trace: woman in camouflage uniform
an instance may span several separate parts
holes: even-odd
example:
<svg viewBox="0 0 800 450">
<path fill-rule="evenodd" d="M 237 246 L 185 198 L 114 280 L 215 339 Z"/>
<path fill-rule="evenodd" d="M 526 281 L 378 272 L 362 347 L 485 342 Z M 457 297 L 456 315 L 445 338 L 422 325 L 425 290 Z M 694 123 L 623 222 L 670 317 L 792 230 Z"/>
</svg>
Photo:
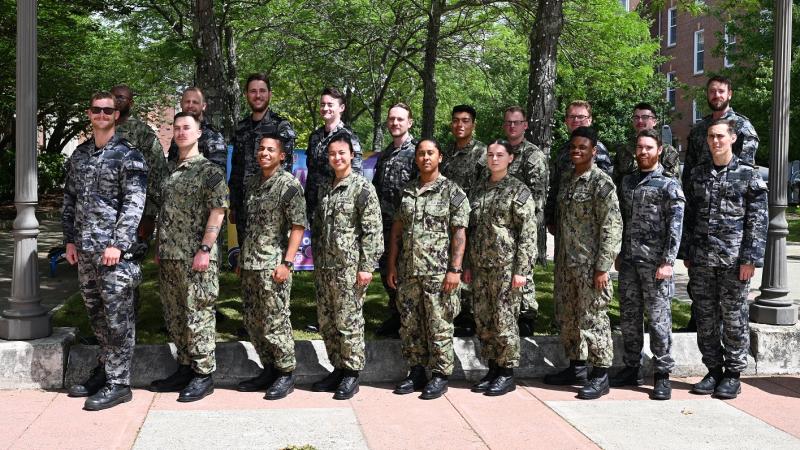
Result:
<svg viewBox="0 0 800 450">
<path fill-rule="evenodd" d="M 383 239 L 380 207 L 376 191 L 372 184 L 359 174 L 354 173 L 351 164 L 355 154 L 353 144 L 348 134 L 340 133 L 330 139 L 327 149 L 329 165 L 333 168 L 334 178 L 320 187 L 315 217 L 312 223 L 312 246 L 314 254 L 316 296 L 320 329 L 329 359 L 335 370 L 322 380 L 312 385 L 312 390 L 318 392 L 335 392 L 334 398 L 342 400 L 351 398 L 359 390 L 358 381 L 359 371 L 363 369 L 365 361 L 363 303 L 366 290 L 383 249 Z"/>
<path fill-rule="evenodd" d="M 447 391 L 448 376 L 452 374 L 454 363 L 453 342 L 453 320 L 460 310 L 459 288 L 466 237 L 465 229 L 469 219 L 469 203 L 463 190 L 454 182 L 439 174 L 439 168 L 442 158 L 441 150 L 435 141 L 427 139 L 417 144 L 415 152 L 416 163 L 420 173 L 418 178 L 411 181 L 404 187 L 401 203 L 392 224 L 388 263 L 388 285 L 398 289 L 398 307 L 401 318 L 400 332 L 404 356 L 411 367 L 409 375 L 396 386 L 395 394 L 408 394 L 422 388 L 422 399 L 436 399 Z M 425 365 L 432 371 L 432 379 L 427 381 Z"/>
<path fill-rule="evenodd" d="M 470 196 L 471 212 L 470 224 L 468 232 L 467 269 L 464 276 L 465 282 L 472 284 L 477 333 L 480 339 L 482 357 L 488 360 L 489 372 L 471 390 L 491 396 L 502 395 L 515 389 L 512 369 L 519 366 L 520 348 L 518 321 L 522 296 L 522 288 L 533 283 L 532 272 L 537 250 L 537 232 L 535 203 L 530 191 L 524 183 L 508 174 L 508 167 L 514 158 L 510 143 L 499 139 L 488 146 L 487 159 L 490 176 L 482 179 L 475 186 Z"/>
</svg>

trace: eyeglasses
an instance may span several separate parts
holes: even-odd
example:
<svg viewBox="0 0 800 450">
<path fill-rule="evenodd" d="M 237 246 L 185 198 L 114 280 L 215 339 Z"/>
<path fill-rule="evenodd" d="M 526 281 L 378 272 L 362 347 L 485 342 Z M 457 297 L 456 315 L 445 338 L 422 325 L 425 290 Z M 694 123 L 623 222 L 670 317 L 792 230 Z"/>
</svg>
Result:
<svg viewBox="0 0 800 450">
<path fill-rule="evenodd" d="M 527 122 L 523 121 L 518 121 L 508 120 L 504 122 L 505 125 L 510 127 L 517 126 L 521 126 Z"/>
<path fill-rule="evenodd" d="M 115 108 L 111 107 L 101 107 L 93 106 L 89 108 L 89 109 L 92 114 L 99 115 L 101 112 L 106 115 L 113 115 L 116 110 Z"/>
<path fill-rule="evenodd" d="M 650 120 L 656 119 L 656 116 L 652 115 L 634 115 L 630 118 L 634 121 L 642 121 L 642 122 Z"/>
<path fill-rule="evenodd" d="M 567 115 L 566 118 L 571 121 L 582 121 L 586 120 L 591 117 L 587 115 Z"/>
</svg>

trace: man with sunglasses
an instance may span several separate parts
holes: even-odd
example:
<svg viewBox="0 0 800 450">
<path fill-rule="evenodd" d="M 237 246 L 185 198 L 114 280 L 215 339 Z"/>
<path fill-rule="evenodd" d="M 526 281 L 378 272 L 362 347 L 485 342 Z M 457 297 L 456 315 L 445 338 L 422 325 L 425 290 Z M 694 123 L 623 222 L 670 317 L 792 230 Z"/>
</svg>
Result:
<svg viewBox="0 0 800 450">
<path fill-rule="evenodd" d="M 617 187 L 621 189 L 623 179 L 626 175 L 634 173 L 638 168 L 636 157 L 636 136 L 634 139 L 617 147 L 615 157 L 613 178 Z M 659 122 L 654 108 L 650 103 L 640 102 L 634 106 L 631 118 L 633 128 L 637 137 L 642 131 L 654 129 Z M 680 161 L 678 151 L 671 145 L 664 143 L 658 160 L 663 169 L 663 175 L 674 178 L 678 178 L 680 173 Z"/>
<path fill-rule="evenodd" d="M 134 290 L 141 281 L 140 267 L 129 251 L 136 242 L 136 231 L 142 217 L 145 204 L 148 167 L 141 152 L 116 133 L 115 122 L 119 116 L 112 93 L 103 92 L 93 95 L 87 114 L 92 126 L 93 136 L 77 147 L 68 161 L 63 204 L 62 223 L 66 247 L 66 260 L 73 265 L 77 263 L 80 288 L 93 330 L 99 345 L 98 365 L 84 383 L 70 387 L 68 393 L 72 397 L 88 397 L 84 404 L 84 410 L 103 410 L 131 400 L 130 374 L 135 338 Z"/>
</svg>

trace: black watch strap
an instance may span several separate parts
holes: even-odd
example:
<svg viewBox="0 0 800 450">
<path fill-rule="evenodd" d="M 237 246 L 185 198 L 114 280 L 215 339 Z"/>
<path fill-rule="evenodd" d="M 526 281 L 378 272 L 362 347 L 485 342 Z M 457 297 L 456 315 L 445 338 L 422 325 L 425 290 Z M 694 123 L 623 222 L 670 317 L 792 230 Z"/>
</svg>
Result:
<svg viewBox="0 0 800 450">
<path fill-rule="evenodd" d="M 463 269 L 462 268 L 458 268 L 451 266 L 449 268 L 448 266 L 447 272 L 459 274 L 461 274 L 463 273 Z"/>
<path fill-rule="evenodd" d="M 292 270 L 294 269 L 294 265 L 292 261 L 287 260 L 283 260 L 282 263 L 284 265 L 289 269 Z"/>
</svg>

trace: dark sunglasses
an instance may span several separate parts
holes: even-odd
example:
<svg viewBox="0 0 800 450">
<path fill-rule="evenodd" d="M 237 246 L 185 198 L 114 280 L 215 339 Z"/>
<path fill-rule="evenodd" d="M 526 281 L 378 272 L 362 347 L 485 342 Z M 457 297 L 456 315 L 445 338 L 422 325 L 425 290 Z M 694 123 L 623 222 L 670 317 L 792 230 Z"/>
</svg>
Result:
<svg viewBox="0 0 800 450">
<path fill-rule="evenodd" d="M 116 110 L 115 108 L 111 107 L 101 107 L 93 106 L 89 108 L 89 109 L 92 114 L 99 115 L 101 112 L 106 115 L 113 115 Z"/>
</svg>

